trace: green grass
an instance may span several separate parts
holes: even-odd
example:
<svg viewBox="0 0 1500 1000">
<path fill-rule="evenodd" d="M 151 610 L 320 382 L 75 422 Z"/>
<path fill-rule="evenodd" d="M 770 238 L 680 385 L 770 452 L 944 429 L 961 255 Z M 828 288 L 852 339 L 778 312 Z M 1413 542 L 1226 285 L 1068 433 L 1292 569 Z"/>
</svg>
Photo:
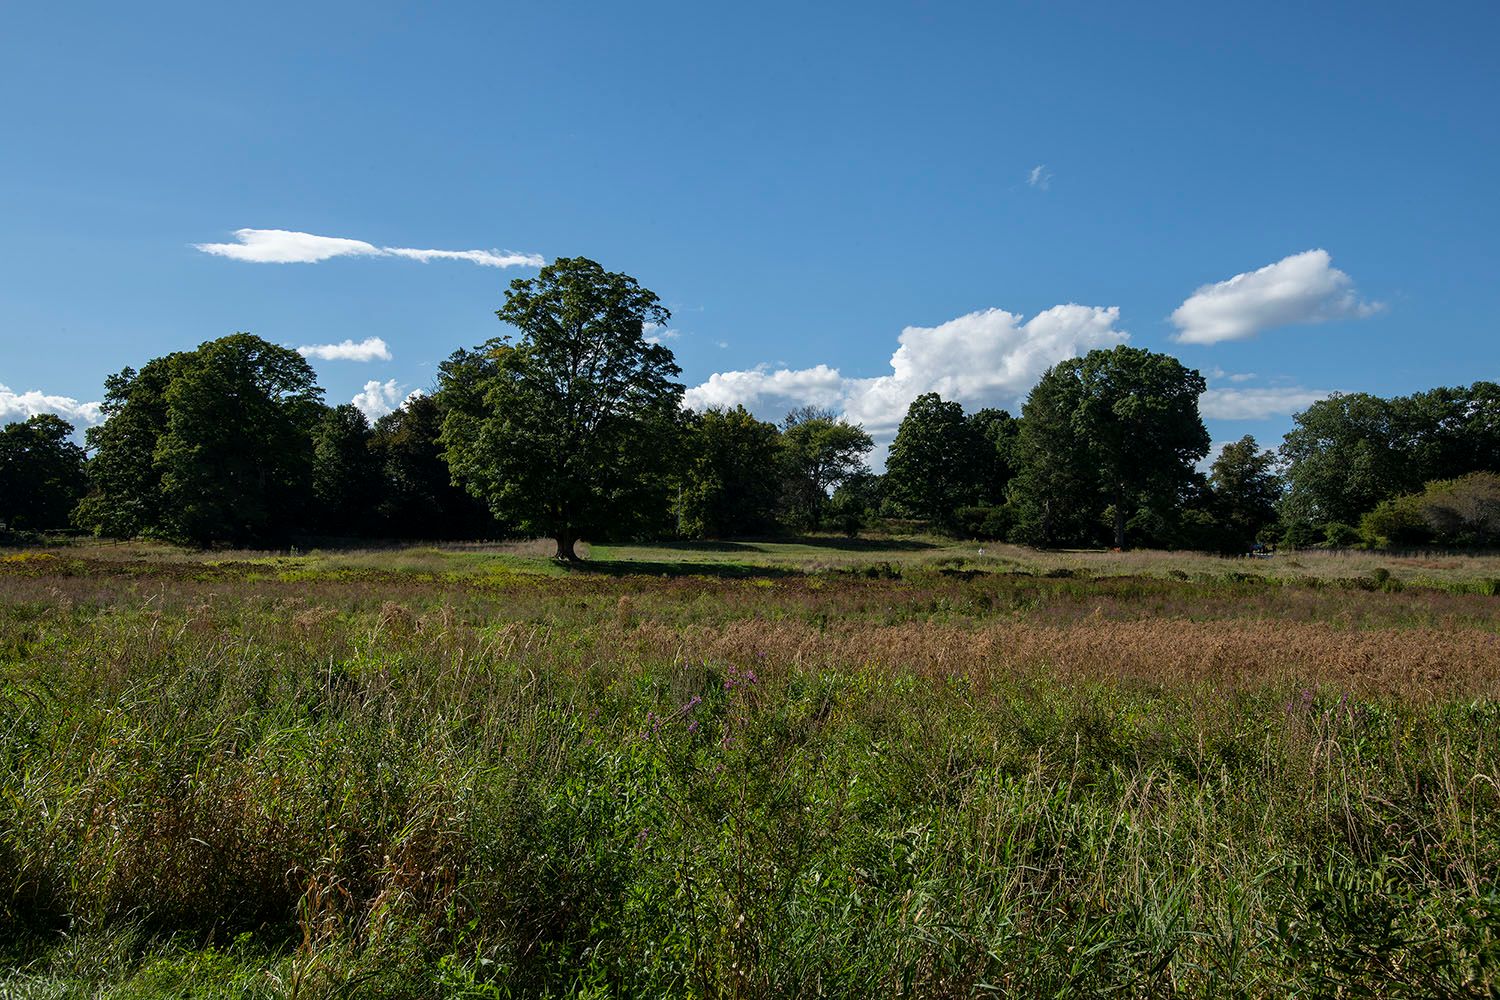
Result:
<svg viewBox="0 0 1500 1000">
<path fill-rule="evenodd" d="M 561 571 L 532 551 L 433 548 L 297 555 L 59 550 L 59 559 L 0 563 L 0 997 L 609 996 L 1494 996 L 1500 981 L 1500 689 L 1493 599 L 1461 589 L 1272 585 L 1168 564 L 1160 572 L 1045 576 L 1086 555 L 1015 554 L 1031 568 L 965 576 L 954 547 L 893 549 L 757 544 L 756 548 L 594 548 L 595 571 Z M 1466 659 L 1443 672 L 1443 647 Z"/>
</svg>

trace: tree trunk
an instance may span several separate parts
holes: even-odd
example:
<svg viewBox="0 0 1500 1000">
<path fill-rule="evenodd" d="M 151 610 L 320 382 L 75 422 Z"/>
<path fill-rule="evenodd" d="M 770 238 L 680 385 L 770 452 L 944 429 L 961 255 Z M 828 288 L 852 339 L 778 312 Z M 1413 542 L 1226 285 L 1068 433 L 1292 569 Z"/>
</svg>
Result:
<svg viewBox="0 0 1500 1000">
<path fill-rule="evenodd" d="M 1125 529 L 1126 519 L 1123 499 L 1117 499 L 1114 510 L 1114 547 L 1122 551 L 1125 547 Z"/>
<path fill-rule="evenodd" d="M 577 562 L 578 558 L 575 551 L 576 538 L 571 533 L 561 532 L 554 536 L 556 544 L 556 552 L 554 558 L 559 561 L 572 562 Z"/>
</svg>

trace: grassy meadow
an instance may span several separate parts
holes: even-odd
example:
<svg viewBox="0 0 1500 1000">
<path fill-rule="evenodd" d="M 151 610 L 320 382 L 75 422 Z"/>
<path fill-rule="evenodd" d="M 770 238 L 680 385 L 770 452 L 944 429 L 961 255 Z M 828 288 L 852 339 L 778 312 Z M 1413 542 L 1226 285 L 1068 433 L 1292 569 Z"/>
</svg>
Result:
<svg viewBox="0 0 1500 1000">
<path fill-rule="evenodd" d="M 0 997 L 733 997 L 890 996 L 1497 997 L 1500 977 L 1500 557 L 1294 553 L 1258 560 L 1157 553 L 1051 553 L 930 538 L 594 547 L 576 569 L 550 563 L 550 542 L 292 553 L 200 552 L 143 544 L 78 543 L 0 552 Z"/>
</svg>

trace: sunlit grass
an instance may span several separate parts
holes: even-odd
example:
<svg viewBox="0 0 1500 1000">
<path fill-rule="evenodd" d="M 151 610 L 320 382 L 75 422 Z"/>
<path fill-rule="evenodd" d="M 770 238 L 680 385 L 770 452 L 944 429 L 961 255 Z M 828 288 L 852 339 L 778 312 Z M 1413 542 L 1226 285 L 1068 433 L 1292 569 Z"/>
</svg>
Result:
<svg viewBox="0 0 1500 1000">
<path fill-rule="evenodd" d="M 957 548 L 853 550 L 802 542 L 757 549 L 595 548 L 593 570 L 560 570 L 535 546 L 212 554 L 73 546 L 0 566 L 0 996 L 1095 996 L 1492 995 L 1500 970 L 1500 653 L 1494 599 L 1458 586 L 1392 588 L 1356 562 L 1308 563 L 1329 582 L 1280 584 L 1172 556 L 988 552 L 958 561 Z M 749 572 L 699 572 L 714 554 Z"/>
</svg>

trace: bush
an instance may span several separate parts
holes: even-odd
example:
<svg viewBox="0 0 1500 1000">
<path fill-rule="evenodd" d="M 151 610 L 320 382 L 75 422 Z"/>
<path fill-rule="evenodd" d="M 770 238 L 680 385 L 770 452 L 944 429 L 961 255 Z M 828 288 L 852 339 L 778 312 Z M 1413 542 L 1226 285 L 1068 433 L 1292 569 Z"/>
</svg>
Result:
<svg viewBox="0 0 1500 1000">
<path fill-rule="evenodd" d="M 1430 543 L 1433 537 L 1432 532 L 1411 498 L 1400 498 L 1383 502 L 1361 519 L 1360 534 L 1366 544 L 1381 548 L 1418 545 Z"/>
<path fill-rule="evenodd" d="M 1346 548 L 1358 545 L 1361 541 L 1361 536 L 1359 531 L 1350 525 L 1339 522 L 1331 522 L 1323 525 L 1323 546 L 1330 548 Z"/>
<path fill-rule="evenodd" d="M 985 540 L 1002 540 L 1007 538 L 1015 522 L 1014 513 L 1008 505 L 995 506 L 985 505 L 959 507 L 953 512 L 955 530 L 961 537 Z"/>
<path fill-rule="evenodd" d="M 1500 475 L 1481 471 L 1455 479 L 1428 483 L 1422 492 L 1395 498 L 1381 503 L 1361 519 L 1360 532 L 1366 543 L 1381 547 L 1432 544 L 1447 546 L 1494 546 L 1500 543 Z"/>
</svg>

